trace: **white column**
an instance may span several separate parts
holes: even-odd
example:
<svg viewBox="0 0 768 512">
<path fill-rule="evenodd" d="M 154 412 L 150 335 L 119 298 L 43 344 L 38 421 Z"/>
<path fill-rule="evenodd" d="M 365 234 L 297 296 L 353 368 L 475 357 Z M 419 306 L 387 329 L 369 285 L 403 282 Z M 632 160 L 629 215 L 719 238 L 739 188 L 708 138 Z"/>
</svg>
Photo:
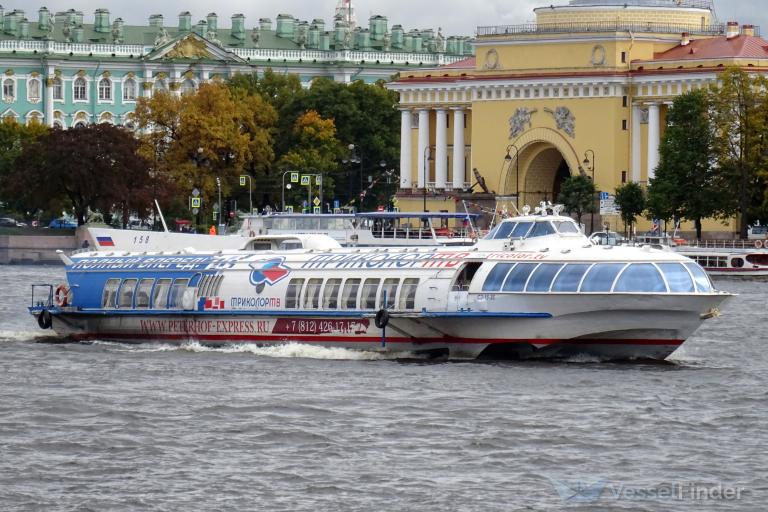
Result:
<svg viewBox="0 0 768 512">
<path fill-rule="evenodd" d="M 43 80 L 45 88 L 44 92 L 45 112 L 44 111 L 45 119 L 45 124 L 50 127 L 54 127 L 54 110 L 53 87 L 54 76 L 46 76 Z"/>
<path fill-rule="evenodd" d="M 651 104 L 649 107 L 648 132 L 648 179 L 649 181 L 655 177 L 655 170 L 659 163 L 660 129 L 660 108 L 659 104 Z"/>
<path fill-rule="evenodd" d="M 642 110 L 640 105 L 634 105 L 632 109 L 632 127 L 631 140 L 632 162 L 632 181 L 636 183 L 641 181 L 641 164 L 642 160 L 641 137 L 641 126 Z"/>
<path fill-rule="evenodd" d="M 447 113 L 445 109 L 438 109 L 436 112 L 436 139 L 435 162 L 435 188 L 440 189 L 445 189 L 447 184 L 448 175 L 447 162 Z"/>
<path fill-rule="evenodd" d="M 411 133 L 412 129 L 411 114 L 411 110 L 401 110 L 401 139 L 400 162 L 400 188 L 406 189 L 412 187 L 412 148 Z"/>
<path fill-rule="evenodd" d="M 453 159 L 453 189 L 463 189 L 465 180 L 465 151 L 464 128 L 464 110 L 460 108 L 455 108 L 454 113 Z"/>
<path fill-rule="evenodd" d="M 430 155 L 426 152 L 429 147 L 429 110 L 423 108 L 419 113 L 418 140 L 418 156 L 417 154 L 418 164 L 417 168 L 418 170 L 418 187 L 423 189 L 427 187 L 429 165 L 425 157 Z"/>
</svg>

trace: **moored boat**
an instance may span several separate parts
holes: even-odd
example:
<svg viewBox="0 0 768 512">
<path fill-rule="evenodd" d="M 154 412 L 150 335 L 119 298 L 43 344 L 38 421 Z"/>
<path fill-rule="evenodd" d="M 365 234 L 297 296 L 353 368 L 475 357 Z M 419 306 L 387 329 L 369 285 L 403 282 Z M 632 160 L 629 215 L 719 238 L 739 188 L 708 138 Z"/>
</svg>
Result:
<svg viewBox="0 0 768 512">
<path fill-rule="evenodd" d="M 574 221 L 542 205 L 534 216 L 528 213 L 502 222 L 486 237 L 472 247 L 332 248 L 324 249 L 145 252 L 85 252 L 65 258 L 67 282 L 59 286 L 35 285 L 30 310 L 40 325 L 76 340 L 106 340 L 140 342 L 256 343 L 264 346 L 292 342 L 363 350 L 441 354 L 454 359 L 495 358 L 565 358 L 584 355 L 602 360 L 663 360 L 673 353 L 729 295 L 715 290 L 702 267 L 675 253 L 647 248 L 594 246 L 579 230 Z"/>
</svg>

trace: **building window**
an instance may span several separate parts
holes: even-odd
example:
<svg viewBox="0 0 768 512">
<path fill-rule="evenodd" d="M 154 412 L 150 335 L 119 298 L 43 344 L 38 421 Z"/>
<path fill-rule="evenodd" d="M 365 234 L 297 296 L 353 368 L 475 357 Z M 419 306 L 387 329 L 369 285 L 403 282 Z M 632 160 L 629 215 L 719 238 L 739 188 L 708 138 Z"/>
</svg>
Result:
<svg viewBox="0 0 768 512">
<path fill-rule="evenodd" d="M 13 79 L 8 78 L 3 81 L 3 96 L 4 100 L 9 101 L 13 101 L 15 98 L 15 83 Z"/>
<path fill-rule="evenodd" d="M 182 95 L 194 93 L 195 91 L 195 86 L 194 82 L 190 79 L 186 79 L 182 84 L 181 87 L 181 91 Z"/>
<path fill-rule="evenodd" d="M 56 119 L 56 120 L 53 121 L 53 127 L 57 129 L 64 129 L 64 125 L 61 120 Z"/>
<path fill-rule="evenodd" d="M 130 77 L 129 79 L 125 80 L 123 84 L 123 101 L 136 101 L 136 81 Z"/>
<path fill-rule="evenodd" d="M 74 81 L 73 90 L 73 95 L 74 101 L 87 101 L 87 84 L 85 78 L 79 77 Z"/>
<path fill-rule="evenodd" d="M 167 91 L 167 87 L 165 81 L 161 79 L 160 79 L 155 82 L 154 87 L 154 91 L 155 93 L 159 92 L 163 92 Z"/>
<path fill-rule="evenodd" d="M 98 97 L 99 101 L 112 101 L 112 84 L 110 80 L 106 78 L 102 78 L 99 82 L 98 87 Z"/>
<path fill-rule="evenodd" d="M 627 61 L 627 52 L 621 52 L 621 61 L 622 63 L 626 63 Z"/>
<path fill-rule="evenodd" d="M 53 99 L 56 100 L 63 101 L 64 99 L 63 88 L 63 84 L 61 78 L 53 78 Z"/>
<path fill-rule="evenodd" d="M 624 95 L 622 99 L 622 106 L 626 108 L 627 106 L 628 108 L 628 96 Z"/>
<path fill-rule="evenodd" d="M 39 102 L 41 97 L 40 93 L 40 89 L 41 83 L 39 79 L 34 78 L 27 81 L 28 95 L 28 100 L 31 102 Z"/>
<path fill-rule="evenodd" d="M 622 171 L 621 174 L 621 183 L 623 184 L 627 183 L 627 171 Z"/>
<path fill-rule="evenodd" d="M 628 128 L 628 124 L 627 120 L 622 120 L 622 130 L 626 131 Z"/>
</svg>

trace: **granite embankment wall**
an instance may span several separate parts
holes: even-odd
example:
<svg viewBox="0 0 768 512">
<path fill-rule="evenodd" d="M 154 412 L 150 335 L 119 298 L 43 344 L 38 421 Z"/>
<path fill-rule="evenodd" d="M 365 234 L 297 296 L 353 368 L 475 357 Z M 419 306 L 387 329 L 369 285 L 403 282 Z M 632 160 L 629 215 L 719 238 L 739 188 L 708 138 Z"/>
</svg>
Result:
<svg viewBox="0 0 768 512">
<path fill-rule="evenodd" d="M 76 237 L 72 235 L 63 236 L 43 235 L 0 235 L 0 264 L 63 264 L 56 251 L 60 250 L 70 252 L 78 247 Z"/>
</svg>

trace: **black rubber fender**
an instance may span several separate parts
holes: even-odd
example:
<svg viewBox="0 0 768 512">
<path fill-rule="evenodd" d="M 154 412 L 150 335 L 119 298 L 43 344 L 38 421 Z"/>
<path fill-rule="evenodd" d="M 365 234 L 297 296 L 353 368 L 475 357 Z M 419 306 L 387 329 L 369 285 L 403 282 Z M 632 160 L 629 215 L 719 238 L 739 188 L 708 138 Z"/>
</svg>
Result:
<svg viewBox="0 0 768 512">
<path fill-rule="evenodd" d="M 38 315 L 37 319 L 39 327 L 43 329 L 50 329 L 52 326 L 52 315 L 48 310 L 44 310 Z"/>
<path fill-rule="evenodd" d="M 385 309 L 380 309 L 376 314 L 375 319 L 375 323 L 376 327 L 382 329 L 386 327 L 389 321 L 389 312 Z"/>
</svg>

